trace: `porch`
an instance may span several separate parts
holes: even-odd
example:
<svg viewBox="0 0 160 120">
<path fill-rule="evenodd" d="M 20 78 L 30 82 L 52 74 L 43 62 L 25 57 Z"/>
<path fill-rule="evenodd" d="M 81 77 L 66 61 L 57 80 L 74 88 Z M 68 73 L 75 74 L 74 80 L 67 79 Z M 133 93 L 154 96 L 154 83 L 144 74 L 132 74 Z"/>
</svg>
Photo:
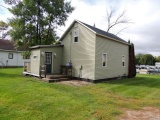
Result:
<svg viewBox="0 0 160 120">
<path fill-rule="evenodd" d="M 39 74 L 39 75 L 32 74 L 31 70 L 31 66 L 30 62 L 24 62 L 24 64 L 23 75 L 27 75 L 39 77 L 42 81 L 49 82 L 49 83 L 54 82 L 58 82 L 62 81 L 71 80 L 72 78 L 72 66 L 61 65 L 60 68 L 60 72 L 55 74 L 56 73 L 47 73 L 46 66 L 47 65 L 40 65 Z"/>
</svg>

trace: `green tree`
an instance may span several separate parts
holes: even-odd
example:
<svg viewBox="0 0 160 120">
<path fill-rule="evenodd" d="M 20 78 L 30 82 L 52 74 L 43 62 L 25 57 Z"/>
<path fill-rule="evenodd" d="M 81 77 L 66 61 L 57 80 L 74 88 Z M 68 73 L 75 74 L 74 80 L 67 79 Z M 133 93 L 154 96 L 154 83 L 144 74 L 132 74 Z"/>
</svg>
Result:
<svg viewBox="0 0 160 120">
<path fill-rule="evenodd" d="M 155 63 L 154 57 L 150 54 L 144 54 L 140 60 L 140 63 L 143 65 L 154 65 Z"/>
<path fill-rule="evenodd" d="M 140 65 L 140 61 L 143 55 L 144 54 L 140 53 L 136 55 L 135 58 L 135 63 L 136 65 Z"/>
<path fill-rule="evenodd" d="M 7 32 L 8 26 L 9 25 L 5 22 L 4 21 L 0 21 L 0 38 L 2 38 L 2 39 L 6 37 L 8 34 L 8 30 Z"/>
<path fill-rule="evenodd" d="M 156 57 L 155 58 L 155 62 L 160 62 L 160 56 Z"/>
<path fill-rule="evenodd" d="M 9 20 L 9 23 L 12 28 L 10 32 L 11 38 L 16 42 L 16 46 L 24 46 L 27 48 L 31 46 L 38 45 L 46 44 L 50 44 L 54 42 L 56 37 L 56 28 L 59 26 L 63 26 L 69 15 L 74 9 L 74 7 L 72 7 L 70 2 L 63 0 L 4 0 L 5 3 L 10 5 L 12 7 L 7 9 L 15 16 Z"/>
</svg>

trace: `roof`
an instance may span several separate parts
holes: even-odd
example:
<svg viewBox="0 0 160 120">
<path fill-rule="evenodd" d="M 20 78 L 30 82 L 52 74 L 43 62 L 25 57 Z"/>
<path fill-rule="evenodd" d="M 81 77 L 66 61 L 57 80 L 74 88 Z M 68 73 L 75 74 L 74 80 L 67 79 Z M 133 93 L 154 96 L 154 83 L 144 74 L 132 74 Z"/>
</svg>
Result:
<svg viewBox="0 0 160 120">
<path fill-rule="evenodd" d="M 113 34 L 102 30 L 95 27 L 82 22 L 81 23 L 83 24 L 98 34 L 108 37 L 118 40 L 123 42 L 127 42 L 125 41 L 119 37 Z"/>
<path fill-rule="evenodd" d="M 59 44 L 57 45 L 39 45 L 31 47 L 29 48 L 32 49 L 45 48 L 54 47 L 63 47 L 65 45 Z"/>
<path fill-rule="evenodd" d="M 15 50 L 14 47 L 14 43 L 12 41 L 0 39 L 0 49 L 9 50 Z"/>
<path fill-rule="evenodd" d="M 15 42 L 8 40 L 0 39 L 0 50 L 6 50 L 15 51 L 16 49 L 15 50 L 14 43 Z M 17 49 L 19 51 L 24 51 L 27 50 L 22 47 L 21 47 Z"/>
<path fill-rule="evenodd" d="M 116 41 L 119 42 L 127 44 L 129 43 L 119 37 L 113 34 L 102 30 L 93 26 L 87 24 L 78 20 L 74 20 L 72 24 L 70 26 L 62 36 L 60 39 L 61 41 L 68 32 L 74 24 L 76 22 L 80 23 L 82 25 L 92 31 L 97 35 L 98 35 L 111 39 Z"/>
</svg>

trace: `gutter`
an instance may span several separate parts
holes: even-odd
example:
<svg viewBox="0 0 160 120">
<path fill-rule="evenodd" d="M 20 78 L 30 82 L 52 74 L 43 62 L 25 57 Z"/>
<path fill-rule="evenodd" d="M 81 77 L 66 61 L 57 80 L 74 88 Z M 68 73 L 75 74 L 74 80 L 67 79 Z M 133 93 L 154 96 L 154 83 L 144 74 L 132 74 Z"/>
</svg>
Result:
<svg viewBox="0 0 160 120">
<path fill-rule="evenodd" d="M 24 51 L 11 50 L 0 49 L 0 51 L 13 52 L 26 52 Z"/>
</svg>

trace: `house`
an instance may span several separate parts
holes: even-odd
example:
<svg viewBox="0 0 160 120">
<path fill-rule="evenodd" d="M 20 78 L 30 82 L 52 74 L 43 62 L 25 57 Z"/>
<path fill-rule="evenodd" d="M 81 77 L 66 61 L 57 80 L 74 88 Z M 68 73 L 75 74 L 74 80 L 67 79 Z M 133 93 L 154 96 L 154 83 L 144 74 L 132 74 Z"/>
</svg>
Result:
<svg viewBox="0 0 160 120">
<path fill-rule="evenodd" d="M 21 48 L 21 49 L 16 50 L 14 47 L 14 42 L 10 41 L 11 40 L 6 40 L 0 39 L 0 67 L 21 67 L 23 66 L 25 61 L 30 61 L 27 59 L 23 59 L 23 56 L 20 54 L 25 50 Z"/>
<path fill-rule="evenodd" d="M 77 20 L 74 20 L 73 22 L 65 32 L 60 39 L 61 43 L 60 45 L 39 45 L 31 47 L 31 57 L 30 74 L 36 76 L 40 76 L 40 66 L 45 64 L 46 66 L 46 70 L 47 74 L 51 73 L 56 74 L 60 73 L 60 66 L 72 66 L 72 68 L 71 73 L 73 77 L 78 78 L 86 79 L 95 82 L 93 81 L 103 80 L 107 79 L 120 77 L 124 76 L 128 76 L 129 52 L 129 46 L 128 42 L 127 42 L 115 35 L 104 31 Z"/>
</svg>

